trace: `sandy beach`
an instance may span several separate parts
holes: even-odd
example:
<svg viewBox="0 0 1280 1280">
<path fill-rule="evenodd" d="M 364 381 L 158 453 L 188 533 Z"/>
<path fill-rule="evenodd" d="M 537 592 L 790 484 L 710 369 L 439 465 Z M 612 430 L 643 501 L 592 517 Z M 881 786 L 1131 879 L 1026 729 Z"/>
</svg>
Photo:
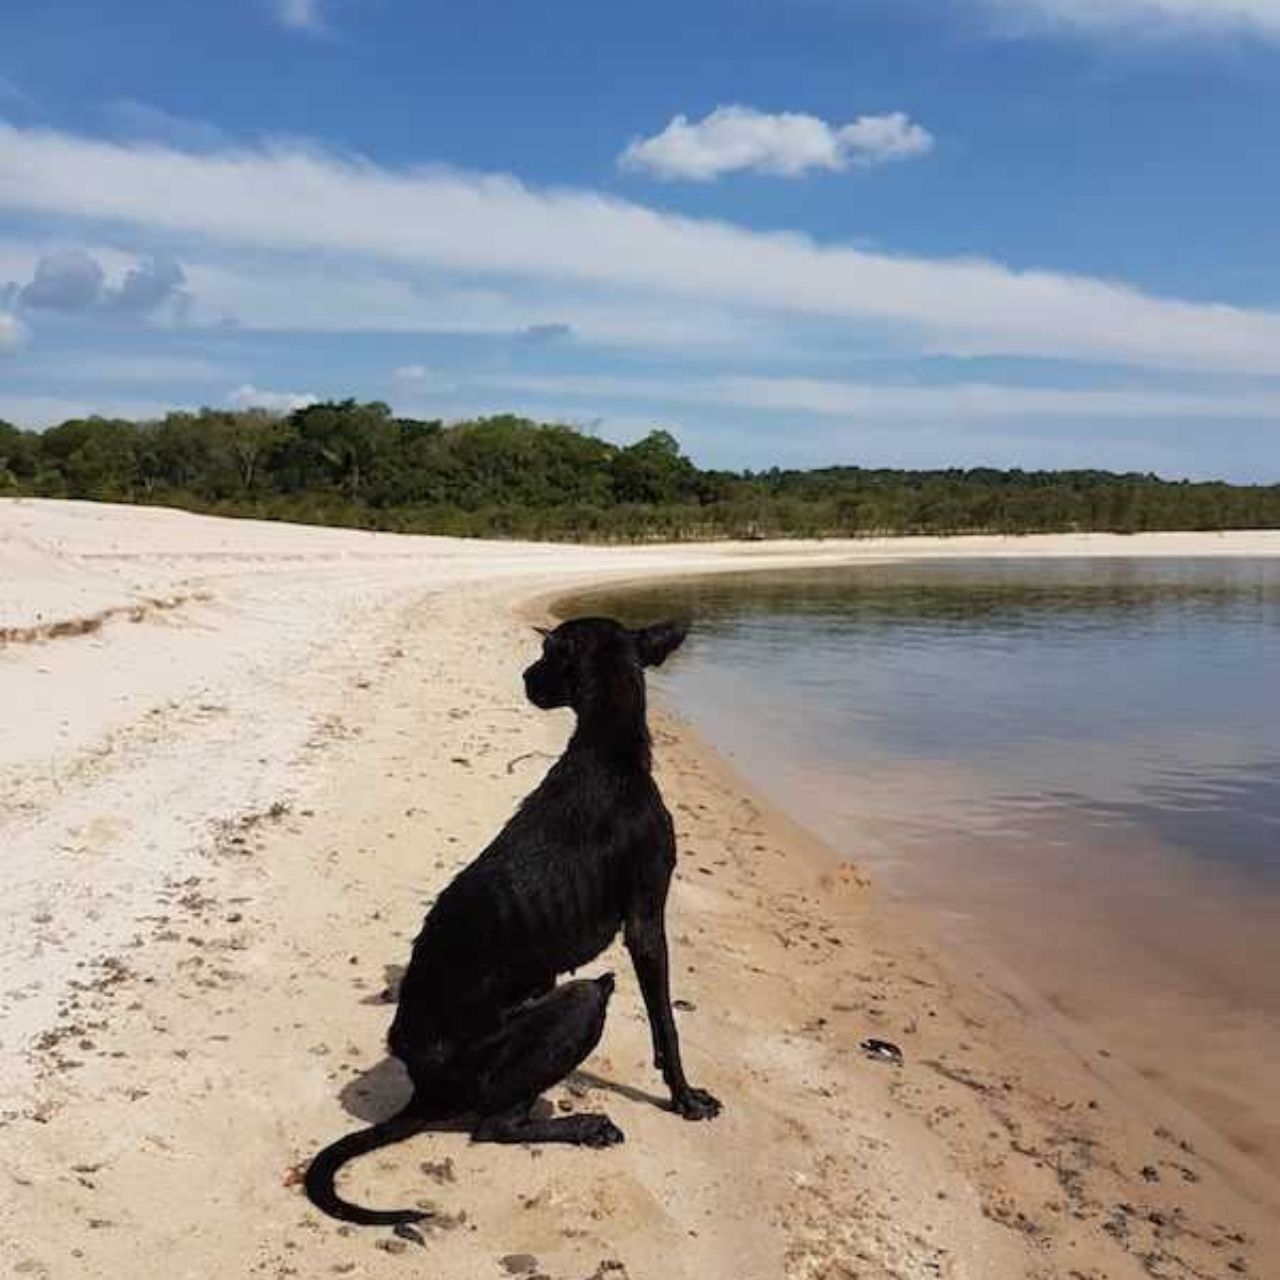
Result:
<svg viewBox="0 0 1280 1280">
<path fill-rule="evenodd" d="M 0 521 L 0 830 L 5 894 L 0 919 L 0 1274 L 41 1278 L 129 1276 L 150 1265 L 173 1277 L 545 1276 L 558 1280 L 968 1278 L 975 1280 L 1273 1279 L 1280 1274 L 1280 1184 L 1008 973 L 939 942 L 925 913 L 888 896 L 750 791 L 666 706 L 654 711 L 657 770 L 678 830 L 682 858 L 668 920 L 689 1076 L 726 1104 L 713 1125 L 687 1125 L 666 1111 L 636 986 L 620 948 L 592 967 L 620 978 L 605 1039 L 585 1070 L 549 1098 L 561 1110 L 607 1110 L 628 1141 L 608 1152 L 471 1146 L 463 1132 L 429 1133 L 351 1166 L 343 1189 L 365 1204 L 436 1206 L 425 1248 L 384 1231 L 339 1227 L 308 1206 L 295 1171 L 322 1143 L 396 1109 L 407 1084 L 383 1051 L 390 986 L 433 895 L 486 843 L 564 745 L 570 719 L 525 704 L 518 676 L 537 648 L 528 624 L 576 588 L 653 576 L 917 557 L 1280 554 L 1280 534 L 1081 536 L 611 548 L 467 542 L 217 519 L 151 508 L 3 499 Z M 901 1045 L 903 1066 L 868 1059 L 857 1046 L 870 1035 Z"/>
</svg>

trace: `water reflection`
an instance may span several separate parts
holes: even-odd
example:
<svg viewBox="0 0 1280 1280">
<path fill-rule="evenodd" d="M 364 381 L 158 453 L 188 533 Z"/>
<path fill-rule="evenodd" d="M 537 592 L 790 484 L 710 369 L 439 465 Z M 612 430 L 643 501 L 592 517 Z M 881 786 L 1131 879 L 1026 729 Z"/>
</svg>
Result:
<svg viewBox="0 0 1280 1280">
<path fill-rule="evenodd" d="M 982 833 L 987 857 L 998 857 L 1004 840 L 1022 857 L 1046 814 L 1059 830 L 1070 819 L 1095 832 L 1133 827 L 1192 855 L 1251 874 L 1280 874 L 1280 566 L 1265 560 L 1087 561 L 1026 560 L 879 566 L 698 580 L 583 599 L 575 605 L 641 620 L 675 612 L 697 620 L 693 638 L 658 682 L 674 701 L 774 790 L 802 791 L 821 808 L 816 825 L 833 835 L 853 798 L 887 838 L 898 824 L 896 865 L 907 846 L 929 847 L 942 832 Z M 965 785 L 935 789 L 905 812 L 848 783 L 824 799 L 807 795 L 806 772 L 830 775 L 834 765 L 851 782 L 896 768 L 916 771 L 923 787 L 941 765 L 962 769 Z M 927 877 L 928 867 L 915 863 L 914 878 Z"/>
<path fill-rule="evenodd" d="M 1004 963 L 1059 1011 L 1090 1027 L 1112 1053 L 1173 1094 L 1252 1158 L 1280 1177 L 1280 891 L 1280 565 L 1275 561 L 1131 561 L 1115 560 L 914 564 L 685 582 L 576 601 L 572 609 L 615 613 L 640 622 L 677 612 L 697 620 L 691 639 L 656 680 L 663 693 L 764 792 L 891 887 L 932 908 L 941 933 Z"/>
</svg>

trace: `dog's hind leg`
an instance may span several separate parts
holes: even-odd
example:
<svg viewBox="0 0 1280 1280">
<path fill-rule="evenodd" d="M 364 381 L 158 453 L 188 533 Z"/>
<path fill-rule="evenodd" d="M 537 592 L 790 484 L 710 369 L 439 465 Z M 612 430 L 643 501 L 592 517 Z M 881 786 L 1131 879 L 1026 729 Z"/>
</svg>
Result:
<svg viewBox="0 0 1280 1280">
<path fill-rule="evenodd" d="M 592 1052 L 602 1036 L 607 1006 L 614 984 L 612 974 L 599 979 L 571 981 L 511 1015 L 500 1030 L 478 1046 L 477 1108 L 481 1117 L 471 1137 L 477 1142 L 558 1142 L 591 1146 L 607 1146 L 623 1141 L 623 1135 L 606 1116 L 596 1114 L 537 1119 L 530 1112 L 540 1093 L 562 1080 Z"/>
<path fill-rule="evenodd" d="M 473 1142 L 482 1142 L 520 1144 L 527 1143 L 558 1143 L 601 1148 L 624 1142 L 624 1133 L 604 1114 L 588 1114 L 554 1117 L 543 1119 L 533 1116 L 529 1104 L 522 1104 L 500 1115 L 483 1118 L 472 1133 Z"/>
</svg>

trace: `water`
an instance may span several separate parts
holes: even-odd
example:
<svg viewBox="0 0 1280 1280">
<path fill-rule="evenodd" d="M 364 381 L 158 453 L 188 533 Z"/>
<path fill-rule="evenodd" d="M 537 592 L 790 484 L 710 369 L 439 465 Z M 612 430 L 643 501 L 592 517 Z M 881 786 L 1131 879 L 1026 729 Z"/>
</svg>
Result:
<svg viewBox="0 0 1280 1280">
<path fill-rule="evenodd" d="M 894 891 L 930 908 L 944 933 L 981 948 L 1031 982 L 1057 1009 L 1087 1025 L 1257 1158 L 1280 1172 L 1280 704 L 1280 563 L 1273 560 L 1044 560 L 900 564 L 683 581 L 577 599 L 572 608 L 640 621 L 678 614 L 695 620 L 690 640 L 654 681 L 661 697 L 695 724 L 762 791 Z"/>
</svg>

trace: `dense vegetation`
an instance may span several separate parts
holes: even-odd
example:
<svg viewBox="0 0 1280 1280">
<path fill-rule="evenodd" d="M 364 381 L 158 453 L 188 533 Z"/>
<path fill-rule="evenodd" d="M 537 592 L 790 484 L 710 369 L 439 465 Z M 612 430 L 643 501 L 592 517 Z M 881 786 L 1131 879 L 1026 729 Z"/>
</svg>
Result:
<svg viewBox="0 0 1280 1280">
<path fill-rule="evenodd" d="M 908 471 L 847 467 L 738 473 L 700 469 L 683 455 L 674 437 L 660 430 L 624 448 L 571 428 L 502 416 L 451 425 L 396 417 L 384 404 L 347 402 L 314 405 L 281 417 L 259 411 L 176 413 L 144 423 L 96 418 L 71 420 L 36 434 L 0 422 L 0 493 L 166 504 L 204 511 L 393 530 L 488 536 L 612 540 L 929 533 L 1259 528 L 1280 526 L 1280 487 L 1163 481 L 1152 475 L 1090 471 L 1030 472 L 987 469 Z"/>
</svg>

